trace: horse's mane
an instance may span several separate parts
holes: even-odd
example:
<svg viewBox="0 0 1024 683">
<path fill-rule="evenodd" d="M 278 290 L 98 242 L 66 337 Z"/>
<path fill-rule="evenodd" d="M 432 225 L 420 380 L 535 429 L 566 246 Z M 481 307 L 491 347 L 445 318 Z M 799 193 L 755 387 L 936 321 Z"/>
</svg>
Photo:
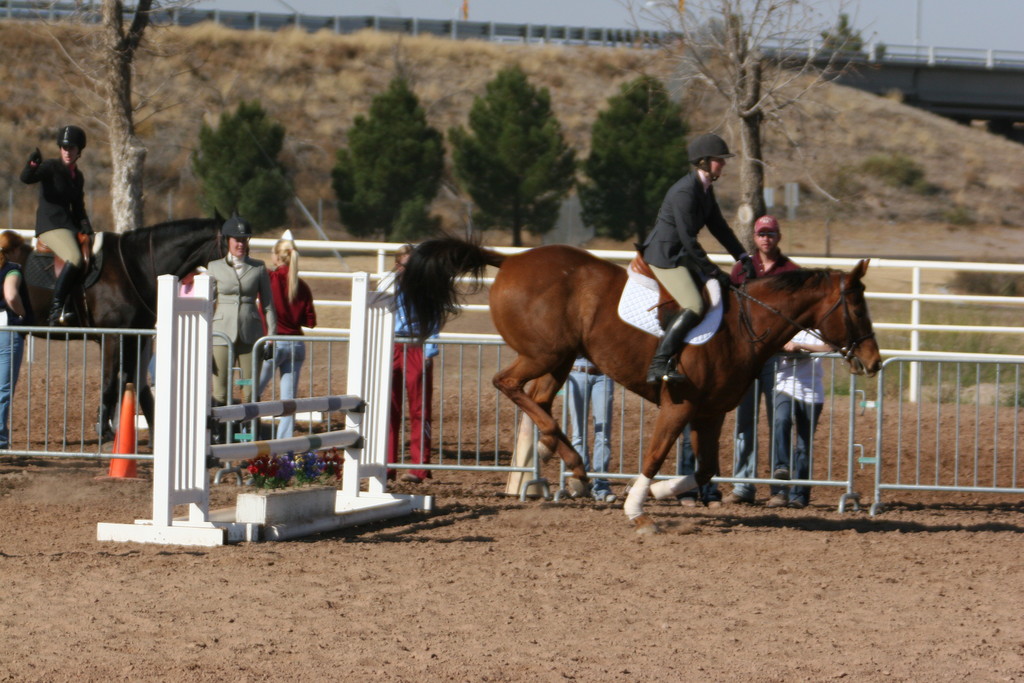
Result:
<svg viewBox="0 0 1024 683">
<path fill-rule="evenodd" d="M 787 292 L 794 292 L 802 289 L 809 285 L 813 287 L 820 287 L 837 271 L 825 268 L 809 269 L 802 268 L 758 279 L 756 282 L 763 282 L 766 287 L 774 291 Z"/>
<path fill-rule="evenodd" d="M 181 235 L 193 234 L 197 231 L 219 226 L 220 220 L 213 218 L 188 218 L 162 222 L 151 226 L 142 227 L 122 234 L 121 238 L 125 241 L 125 246 L 149 240 L 151 237 L 159 235 L 162 239 L 172 239 Z"/>
</svg>

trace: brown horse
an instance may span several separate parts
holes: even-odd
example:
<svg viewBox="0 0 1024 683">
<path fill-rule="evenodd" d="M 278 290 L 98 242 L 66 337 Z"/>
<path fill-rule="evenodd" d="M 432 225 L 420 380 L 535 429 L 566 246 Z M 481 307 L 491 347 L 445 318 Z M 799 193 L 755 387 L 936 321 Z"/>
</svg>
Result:
<svg viewBox="0 0 1024 683">
<path fill-rule="evenodd" d="M 490 292 L 490 311 L 498 332 L 518 356 L 509 366 L 496 374 L 492 382 L 530 417 L 539 430 L 542 447 L 560 455 L 585 490 L 587 479 L 583 463 L 551 414 L 552 403 L 578 355 L 586 357 L 619 384 L 661 407 L 646 452 L 641 476 L 631 488 L 624 507 L 639 532 L 658 529 L 642 508 L 648 492 L 661 499 L 703 484 L 718 473 L 718 442 L 725 414 L 736 407 L 764 363 L 800 329 L 819 329 L 824 342 L 843 355 L 854 374 L 875 374 L 882 363 L 865 302 L 863 280 L 868 261 L 860 261 L 851 273 L 820 269 L 804 269 L 754 281 L 724 297 L 726 306 L 721 328 L 707 344 L 686 347 L 679 360 L 689 382 L 670 386 L 646 384 L 646 371 L 658 339 L 621 321 L 615 307 L 627 279 L 626 270 L 573 247 L 559 245 L 540 247 L 510 256 L 455 238 L 442 238 L 423 242 L 413 252 L 397 282 L 409 319 L 418 321 L 421 333 L 436 330 L 458 310 L 459 277 L 468 273 L 478 278 L 489 265 L 500 269 Z M 698 462 L 698 475 L 652 483 L 674 443 L 689 422 Z"/>
</svg>

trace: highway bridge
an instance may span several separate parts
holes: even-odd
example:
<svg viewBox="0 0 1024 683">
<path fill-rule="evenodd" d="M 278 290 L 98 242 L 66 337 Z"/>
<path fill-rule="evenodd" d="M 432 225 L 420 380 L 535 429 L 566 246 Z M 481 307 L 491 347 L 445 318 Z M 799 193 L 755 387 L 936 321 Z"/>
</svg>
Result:
<svg viewBox="0 0 1024 683">
<path fill-rule="evenodd" d="M 984 120 L 992 131 L 1024 141 L 1024 52 L 892 45 L 868 45 L 864 51 L 841 55 L 846 68 L 837 79 L 840 83 L 882 95 L 898 93 L 904 102 L 960 121 Z M 153 18 L 154 23 L 187 26 L 210 21 L 241 30 L 279 30 L 292 27 L 312 32 L 326 30 L 341 33 L 371 30 L 434 35 L 455 39 L 477 39 L 500 42 L 550 43 L 583 46 L 653 48 L 672 38 L 667 32 L 641 30 L 368 16 L 333 16 L 278 13 L 234 12 L 184 7 L 158 11 Z M 98 1 L 82 0 L 78 3 L 22 0 L 0 0 L 0 18 L 36 20 L 98 22 Z M 829 57 L 818 44 L 799 50 L 765 47 L 766 55 L 779 59 L 811 56 L 824 63 Z"/>
</svg>

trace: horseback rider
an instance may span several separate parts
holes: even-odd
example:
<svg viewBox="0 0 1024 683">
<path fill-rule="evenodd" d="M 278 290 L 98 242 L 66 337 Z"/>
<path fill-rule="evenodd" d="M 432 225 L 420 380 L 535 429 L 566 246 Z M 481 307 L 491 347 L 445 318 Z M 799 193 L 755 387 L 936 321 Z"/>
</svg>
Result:
<svg viewBox="0 0 1024 683">
<path fill-rule="evenodd" d="M 754 264 L 722 215 L 711 186 L 720 176 L 728 158 L 733 157 L 726 144 L 718 135 L 706 133 L 689 142 L 688 151 L 690 162 L 695 168 L 669 189 L 661 206 L 656 224 L 641 247 L 642 254 L 658 280 L 681 307 L 665 325 L 665 331 L 649 367 L 646 379 L 649 384 L 683 382 L 687 377 L 672 364 L 672 358 L 682 351 L 685 336 L 701 319 L 704 309 L 701 287 L 704 281 L 715 277 L 727 287 L 730 278 L 713 264 L 697 240 L 699 231 L 706 225 L 722 246 L 740 263 L 748 278 L 755 278 Z"/>
<path fill-rule="evenodd" d="M 22 182 L 27 184 L 40 183 L 39 200 L 36 221 L 36 237 L 66 262 L 56 281 L 48 321 L 50 325 L 74 325 L 74 307 L 64 310 L 68 296 L 81 280 L 83 273 L 83 256 L 77 237 L 79 233 L 90 235 L 93 231 L 84 204 L 84 176 L 77 164 L 86 145 L 86 134 L 82 128 L 72 125 L 60 127 L 57 138 L 61 158 L 44 160 L 38 148 L 34 150 L 20 176 Z"/>
</svg>

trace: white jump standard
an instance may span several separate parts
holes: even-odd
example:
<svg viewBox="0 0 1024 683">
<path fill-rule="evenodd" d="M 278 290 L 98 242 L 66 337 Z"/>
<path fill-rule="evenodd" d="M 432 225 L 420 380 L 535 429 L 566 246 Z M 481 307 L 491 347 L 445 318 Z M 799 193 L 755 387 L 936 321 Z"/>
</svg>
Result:
<svg viewBox="0 0 1024 683">
<path fill-rule="evenodd" d="M 369 275 L 359 272 L 353 281 L 351 330 L 346 395 L 234 405 L 211 410 L 211 360 L 213 304 L 209 276 L 196 276 L 193 297 L 178 296 L 178 279 L 170 274 L 159 278 L 156 362 L 157 397 L 154 439 L 153 517 L 130 524 L 98 523 L 97 536 L 99 541 L 125 541 L 213 547 L 231 541 L 282 540 L 432 509 L 432 496 L 387 494 L 386 433 L 390 392 L 390 357 L 393 339 L 392 294 L 369 290 Z M 292 496 L 267 495 L 261 504 L 269 514 L 254 521 L 247 503 L 231 509 L 210 510 L 207 456 L 230 460 L 332 447 L 344 448 L 342 487 L 325 495 L 323 487 L 295 491 L 301 498 L 322 506 L 326 495 L 326 509 L 317 510 L 302 501 L 290 515 L 270 510 Z M 272 416 L 308 409 L 346 412 L 346 429 L 305 437 L 214 446 L 209 441 L 208 417 L 224 420 Z M 174 518 L 174 507 L 187 504 L 187 516 Z"/>
</svg>

